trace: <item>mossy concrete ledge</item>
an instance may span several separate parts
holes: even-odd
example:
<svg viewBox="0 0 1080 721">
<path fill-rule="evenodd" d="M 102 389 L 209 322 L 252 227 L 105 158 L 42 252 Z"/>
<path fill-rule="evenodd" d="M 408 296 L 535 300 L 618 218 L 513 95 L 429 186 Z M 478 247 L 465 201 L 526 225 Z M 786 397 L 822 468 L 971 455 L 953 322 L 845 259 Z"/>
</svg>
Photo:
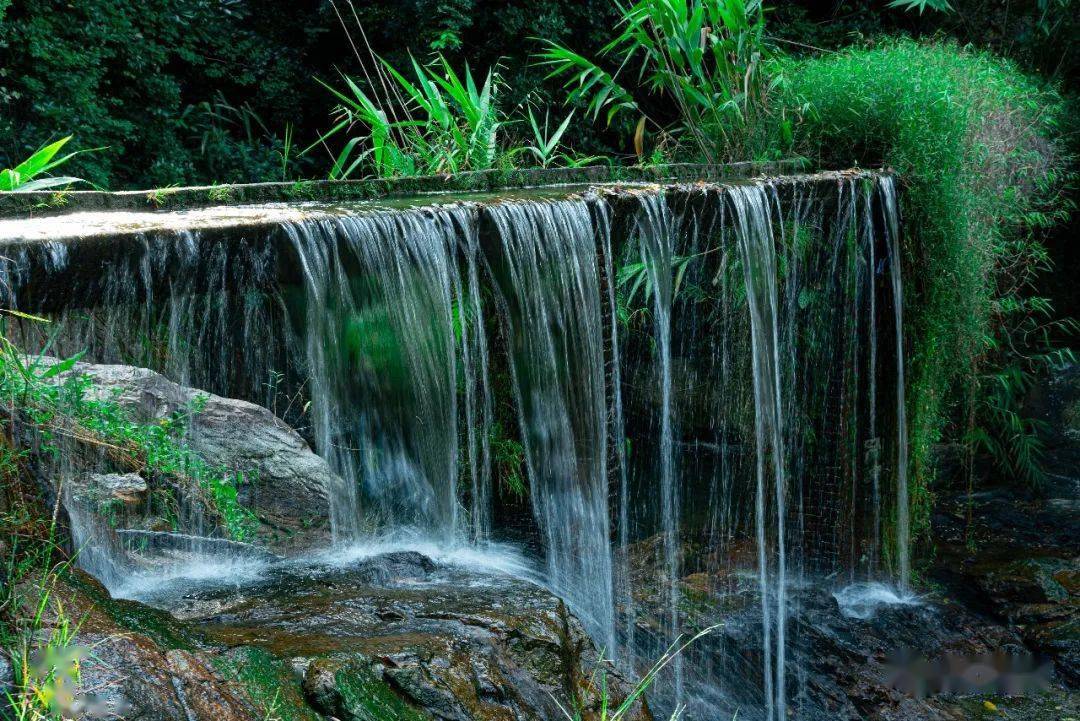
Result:
<svg viewBox="0 0 1080 721">
<path fill-rule="evenodd" d="M 642 167 L 594 166 L 579 168 L 488 170 L 436 176 L 338 181 L 303 181 L 183 187 L 130 191 L 38 191 L 0 194 L 0 218 L 37 217 L 83 211 L 121 210 L 130 211 L 178 210 L 215 206 L 283 202 L 368 200 L 439 193 L 484 192 L 549 186 L 628 182 L 663 182 L 718 181 L 767 175 L 781 175 L 806 170 L 806 163 L 799 159 L 767 162 L 743 162 L 720 165 L 676 164 Z"/>
</svg>

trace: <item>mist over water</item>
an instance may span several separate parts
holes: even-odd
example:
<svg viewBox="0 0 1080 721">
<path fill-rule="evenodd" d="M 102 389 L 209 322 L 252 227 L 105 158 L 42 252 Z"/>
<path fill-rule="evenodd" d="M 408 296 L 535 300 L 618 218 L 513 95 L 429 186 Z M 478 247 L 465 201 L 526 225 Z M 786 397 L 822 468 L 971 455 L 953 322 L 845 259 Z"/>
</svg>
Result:
<svg viewBox="0 0 1080 721">
<path fill-rule="evenodd" d="M 58 243 L 12 256 L 4 272 L 19 308 L 49 314 L 62 329 L 51 352 L 61 356 L 86 348 L 88 360 L 152 367 L 176 382 L 265 405 L 302 434 L 342 480 L 330 493 L 332 534 L 329 546 L 283 563 L 348 564 L 380 553 L 411 548 L 443 562 L 542 583 L 567 601 L 600 646 L 627 670 L 643 671 L 680 635 L 722 622 L 726 628 L 681 655 L 653 690 L 653 709 L 688 708 L 687 719 L 786 720 L 804 699 L 799 630 L 790 620 L 808 583 L 836 587 L 841 612 L 859 614 L 883 604 L 905 603 L 909 537 L 899 218 L 893 179 L 865 174 L 806 184 L 784 181 L 592 191 L 563 199 L 529 199 L 287 217 L 268 230 L 164 229 L 127 238 L 98 275 L 73 275 L 77 250 Z M 255 578 L 274 561 L 193 546 L 151 558 L 117 541 L 117 533 L 68 500 L 82 563 L 119 595 L 139 597 L 154 577 L 175 588 L 211 577 Z M 221 535 L 198 519 L 195 503 L 179 516 L 176 532 L 197 538 Z M 520 499 L 506 480 L 519 463 L 529 494 Z M 22 328 L 27 348 L 40 338 L 40 328 Z"/>
</svg>

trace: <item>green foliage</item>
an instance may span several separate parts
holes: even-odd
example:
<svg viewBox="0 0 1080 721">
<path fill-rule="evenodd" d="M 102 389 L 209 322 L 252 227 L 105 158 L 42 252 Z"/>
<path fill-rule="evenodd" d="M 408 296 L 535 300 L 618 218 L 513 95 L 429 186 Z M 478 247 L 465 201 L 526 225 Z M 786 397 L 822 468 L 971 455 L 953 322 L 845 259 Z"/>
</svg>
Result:
<svg viewBox="0 0 1080 721">
<path fill-rule="evenodd" d="M 494 475 L 498 483 L 512 495 L 518 498 L 526 498 L 528 491 L 524 470 L 525 458 L 525 450 L 523 445 L 520 441 L 507 437 L 500 423 L 494 422 L 489 429 L 489 444 L 492 460 Z"/>
<path fill-rule="evenodd" d="M 917 11 L 920 15 L 927 9 L 942 12 L 951 12 L 953 9 L 948 0 L 891 0 L 887 6 L 891 8 L 900 8 L 906 11 Z"/>
<path fill-rule="evenodd" d="M 620 292 L 620 301 L 631 313 L 645 310 L 651 304 L 654 292 L 652 277 L 648 263 L 644 260 L 634 259 L 623 264 L 617 271 L 616 285 Z M 685 277 L 690 264 L 714 251 L 704 251 L 691 255 L 673 255 L 670 260 L 670 273 L 673 279 L 672 292 L 673 297 L 678 298 L 685 289 L 693 292 L 696 300 L 702 293 L 701 288 L 684 286 Z"/>
<path fill-rule="evenodd" d="M 782 65 L 786 107 L 803 114 L 799 149 L 823 165 L 881 164 L 896 170 L 904 188 L 904 264 L 917 270 L 905 283 L 910 361 L 912 369 L 909 392 L 912 430 L 912 494 L 916 527 L 925 531 L 928 524 L 931 445 L 940 438 L 963 385 L 970 385 L 976 369 L 1006 368 L 1016 362 L 1030 372 L 1034 355 L 1045 354 L 1049 334 L 1022 332 L 1048 304 L 1032 294 L 1035 274 L 1045 263 L 1046 253 L 1033 230 L 1058 220 L 1067 207 L 1059 196 L 1061 159 L 1053 142 L 1062 105 L 1060 97 L 1026 77 L 1012 63 L 949 43 L 897 42 Z M 1002 414 L 989 412 L 975 420 L 990 435 L 1016 435 L 1017 429 L 995 429 Z"/>
<path fill-rule="evenodd" d="M 0 337 L 0 395 L 14 411 L 37 427 L 42 443 L 39 453 L 59 454 L 58 440 L 63 438 L 104 448 L 114 461 L 141 471 L 160 484 L 190 484 L 220 518 L 230 538 L 247 541 L 255 531 L 256 517 L 239 503 L 237 487 L 245 477 L 226 468 L 210 466 L 195 454 L 182 440 L 192 418 L 204 409 L 206 398 L 202 397 L 187 408 L 155 423 L 140 423 L 132 420 L 126 410 L 112 398 L 98 399 L 87 392 L 93 387 L 90 379 L 72 371 L 79 356 L 52 363 L 45 363 L 42 356 L 25 356 L 5 337 Z"/>
<path fill-rule="evenodd" d="M 219 99 L 227 96 L 238 109 L 258 90 L 267 125 L 276 127 L 301 107 L 291 89 L 306 77 L 295 64 L 296 51 L 273 41 L 278 30 L 256 17 L 273 9 L 262 5 L 258 14 L 250 3 L 201 0 L 74 0 L 59 5 L 51 0 L 21 0 L 9 7 L 0 27 L 0 52 L 5 56 L 0 81 L 0 158 L 11 160 L 27 156 L 44 139 L 74 128 L 86 146 L 107 146 L 110 152 L 83 155 L 71 162 L 73 173 L 98 186 L 163 185 L 172 183 L 253 181 L 273 175 L 280 141 L 260 129 L 246 137 L 237 117 L 213 117 L 206 108 L 220 115 Z M 294 14 L 281 13 L 290 17 L 288 33 L 295 35 Z"/>
<path fill-rule="evenodd" d="M 0 644 L 13 666 L 13 688 L 5 691 L 0 703 L 11 715 L 12 721 L 60 721 L 73 708 L 74 692 L 80 680 L 80 663 L 88 654 L 74 643 L 80 623 L 68 614 L 54 591 L 58 580 L 70 566 L 56 540 L 56 525 L 29 517 L 25 498 L 16 515 L 0 512 L 0 544 L 6 544 L 6 557 L 0 570 Z M 0 470 L 8 489 L 19 484 L 18 469 L 9 453 L 0 458 Z"/>
<path fill-rule="evenodd" d="M 0 192 L 25 192 L 66 186 L 83 181 L 74 177 L 36 177 L 48 173 L 55 168 L 67 162 L 84 150 L 56 157 L 58 153 L 73 137 L 69 135 L 59 140 L 41 147 L 28 158 L 13 168 L 0 170 Z"/>
<path fill-rule="evenodd" d="M 540 167 L 547 168 L 557 159 L 564 159 L 569 166 L 585 165 L 598 158 L 592 157 L 580 159 L 572 159 L 564 153 L 559 153 L 563 137 L 573 118 L 573 110 L 553 131 L 551 128 L 550 109 L 545 110 L 543 125 L 538 122 L 531 104 L 527 111 L 527 117 L 532 136 L 532 144 L 515 149 L 516 153 L 529 153 Z"/>
<path fill-rule="evenodd" d="M 765 100 L 771 88 L 761 69 L 767 52 L 762 5 L 758 0 L 641 0 L 629 5 L 618 4 L 622 15 L 619 34 L 600 50 L 599 56 L 612 70 L 558 43 L 549 42 L 539 62 L 550 69 L 549 78 L 564 78 L 568 102 L 585 101 L 594 120 L 605 114 L 608 125 L 617 116 L 627 113 L 636 117 L 635 146 L 639 156 L 643 155 L 641 136 L 646 124 L 678 134 L 689 134 L 696 150 L 706 162 L 742 159 L 771 149 L 758 138 L 760 131 L 772 128 L 761 113 L 769 108 Z M 676 127 L 650 112 L 647 100 L 634 94 L 643 91 L 677 110 Z M 632 89 L 625 84 L 629 79 L 635 84 Z"/>
<path fill-rule="evenodd" d="M 501 83 L 496 69 L 489 69 L 481 85 L 477 83 L 468 65 L 460 76 L 445 58 L 441 56 L 427 67 L 411 57 L 412 78 L 407 77 L 381 58 L 377 70 L 380 86 L 386 97 L 377 97 L 373 88 L 366 93 L 353 78 L 344 75 L 345 91 L 326 86 L 339 102 L 335 126 L 304 153 L 340 134 L 361 130 L 349 138 L 335 160 L 329 175 L 330 179 L 346 179 L 359 169 L 367 170 L 379 177 L 426 175 L 488 169 L 495 165 L 499 133 L 506 120 L 496 100 Z"/>
</svg>

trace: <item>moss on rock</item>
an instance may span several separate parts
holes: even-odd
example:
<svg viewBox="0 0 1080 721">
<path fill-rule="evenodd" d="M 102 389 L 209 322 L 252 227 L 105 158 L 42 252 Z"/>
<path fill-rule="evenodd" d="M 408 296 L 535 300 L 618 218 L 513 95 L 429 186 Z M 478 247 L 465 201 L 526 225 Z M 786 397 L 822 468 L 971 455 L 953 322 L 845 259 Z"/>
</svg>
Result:
<svg viewBox="0 0 1080 721">
<path fill-rule="evenodd" d="M 388 684 L 376 675 L 369 661 L 363 656 L 320 658 L 312 661 L 305 674 L 304 687 L 310 699 L 320 711 L 345 721 L 430 721 L 431 717 L 411 706 L 393 692 Z"/>
<path fill-rule="evenodd" d="M 279 721 L 319 721 L 321 717 L 310 707 L 305 699 L 300 681 L 285 662 L 263 649 L 255 647 L 238 647 L 214 659 L 214 667 L 249 700 L 262 717 Z"/>
</svg>

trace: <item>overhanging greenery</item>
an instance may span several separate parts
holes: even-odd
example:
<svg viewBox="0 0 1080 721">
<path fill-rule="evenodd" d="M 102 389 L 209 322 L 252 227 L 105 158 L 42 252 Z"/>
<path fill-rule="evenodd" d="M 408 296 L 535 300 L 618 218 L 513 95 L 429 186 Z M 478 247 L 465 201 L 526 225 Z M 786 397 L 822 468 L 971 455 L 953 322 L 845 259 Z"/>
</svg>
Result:
<svg viewBox="0 0 1080 721">
<path fill-rule="evenodd" d="M 1049 333 L 1054 324 L 1048 302 L 1034 294 L 1034 281 L 1048 260 L 1037 231 L 1061 218 L 1069 207 L 1061 195 L 1066 160 L 1057 140 L 1063 104 L 1060 96 L 1024 75 L 1011 62 L 951 43 L 900 41 L 778 65 L 773 69 L 784 77 L 784 104 L 803 118 L 797 134 L 800 150 L 825 165 L 880 164 L 894 168 L 904 187 L 904 259 L 908 268 L 908 349 L 912 370 L 909 392 L 912 425 L 913 501 L 917 528 L 927 529 L 933 473 L 931 450 L 952 422 L 951 436 L 983 437 L 1014 472 L 1036 479 L 1035 431 L 1017 415 L 1017 387 L 998 393 L 1002 383 L 1017 385 L 1041 364 L 1061 361 L 1063 354 L 1051 352 Z M 974 404 L 968 414 L 958 403 Z"/>
</svg>

